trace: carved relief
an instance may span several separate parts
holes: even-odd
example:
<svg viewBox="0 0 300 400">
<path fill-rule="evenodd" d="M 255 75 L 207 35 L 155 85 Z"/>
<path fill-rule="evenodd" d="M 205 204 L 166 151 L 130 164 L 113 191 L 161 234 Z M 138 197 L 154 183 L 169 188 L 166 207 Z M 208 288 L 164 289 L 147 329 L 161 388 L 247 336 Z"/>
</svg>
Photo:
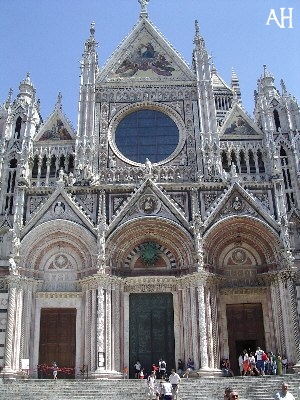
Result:
<svg viewBox="0 0 300 400">
<path fill-rule="evenodd" d="M 139 210 L 143 213 L 147 215 L 151 214 L 155 214 L 159 211 L 161 204 L 160 200 L 155 196 L 150 194 L 147 194 L 142 197 L 139 202 Z"/>
</svg>

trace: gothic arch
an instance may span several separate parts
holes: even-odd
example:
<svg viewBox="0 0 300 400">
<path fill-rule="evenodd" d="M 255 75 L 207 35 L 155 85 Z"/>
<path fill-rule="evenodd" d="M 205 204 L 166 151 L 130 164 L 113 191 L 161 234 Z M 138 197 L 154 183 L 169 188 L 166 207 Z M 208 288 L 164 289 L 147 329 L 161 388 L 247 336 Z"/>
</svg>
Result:
<svg viewBox="0 0 300 400">
<path fill-rule="evenodd" d="M 38 277 L 42 277 L 45 271 L 55 267 L 59 269 L 59 265 L 66 270 L 71 269 L 76 272 L 76 277 L 81 278 L 92 272 L 95 268 L 94 256 L 97 252 L 96 239 L 91 233 L 78 224 L 69 221 L 61 220 L 56 220 L 43 223 L 32 230 L 21 240 L 20 254 L 22 262 L 20 266 L 24 271 L 25 275 Z M 50 265 L 52 261 L 52 268 Z"/>
<path fill-rule="evenodd" d="M 118 273 L 124 273 L 129 272 L 131 260 L 136 256 L 139 246 L 146 242 L 151 242 L 156 244 L 159 251 L 161 251 L 162 256 L 166 261 L 166 269 L 171 270 L 187 270 L 193 267 L 194 261 L 194 248 L 193 241 L 190 235 L 186 230 L 176 223 L 172 221 L 168 221 L 162 218 L 157 218 L 150 217 L 141 219 L 141 218 L 129 221 L 118 227 L 107 239 L 107 254 L 109 255 L 108 264 L 112 268 Z"/>
<path fill-rule="evenodd" d="M 213 225 L 205 235 L 204 239 L 208 263 L 215 272 L 221 269 L 229 255 L 234 249 L 239 249 L 244 253 L 243 258 L 245 257 L 251 261 L 251 265 L 257 264 L 261 272 L 265 272 L 276 269 L 279 259 L 278 249 L 280 248 L 280 240 L 277 233 L 269 226 L 262 221 L 250 216 L 235 216 L 226 218 Z"/>
</svg>

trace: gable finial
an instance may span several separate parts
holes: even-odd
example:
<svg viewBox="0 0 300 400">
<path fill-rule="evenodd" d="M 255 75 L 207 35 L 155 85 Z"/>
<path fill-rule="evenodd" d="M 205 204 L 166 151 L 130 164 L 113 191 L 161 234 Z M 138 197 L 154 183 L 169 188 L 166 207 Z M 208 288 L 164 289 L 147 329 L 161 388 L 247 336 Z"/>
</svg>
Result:
<svg viewBox="0 0 300 400">
<path fill-rule="evenodd" d="M 140 15 L 141 18 L 148 18 L 148 15 L 147 6 L 150 0 L 138 0 L 141 6 L 141 10 Z"/>
<path fill-rule="evenodd" d="M 58 94 L 56 105 L 57 110 L 58 109 L 62 109 L 62 95 L 60 91 Z"/>
</svg>

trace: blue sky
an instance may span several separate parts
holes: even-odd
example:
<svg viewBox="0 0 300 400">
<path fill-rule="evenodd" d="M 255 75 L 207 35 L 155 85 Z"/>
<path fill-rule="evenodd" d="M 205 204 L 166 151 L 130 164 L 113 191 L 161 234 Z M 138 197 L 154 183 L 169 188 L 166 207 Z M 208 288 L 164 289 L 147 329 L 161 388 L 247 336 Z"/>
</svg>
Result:
<svg viewBox="0 0 300 400">
<path fill-rule="evenodd" d="M 41 112 L 44 120 L 50 115 L 56 102 L 58 92 L 62 93 L 63 110 L 76 130 L 79 89 L 79 65 L 85 41 L 88 37 L 91 21 L 96 23 L 95 39 L 99 42 L 98 53 L 101 67 L 139 18 L 140 6 L 137 0 L 0 0 L 1 19 L 0 28 L 0 103 L 5 102 L 10 87 L 17 96 L 20 81 L 29 73 L 41 102 Z M 240 81 L 243 103 L 247 112 L 252 116 L 254 106 L 253 93 L 257 85 L 257 79 L 262 75 L 264 63 L 274 76 L 277 88 L 280 89 L 280 79 L 284 80 L 288 91 L 300 101 L 300 0 L 150 0 L 148 7 L 149 17 L 155 25 L 181 54 L 188 64 L 191 64 L 193 47 L 194 21 L 198 18 L 201 34 L 205 40 L 208 51 L 212 53 L 215 66 L 224 80 L 230 84 L 231 71 L 234 67 Z M 285 28 L 280 28 L 274 20 L 270 20 L 270 25 L 266 25 L 272 8 L 279 22 L 281 22 L 281 7 L 286 15 L 290 15 L 288 8 L 292 8 L 292 20 L 293 28 L 288 28 L 289 21 L 285 20 Z"/>
</svg>

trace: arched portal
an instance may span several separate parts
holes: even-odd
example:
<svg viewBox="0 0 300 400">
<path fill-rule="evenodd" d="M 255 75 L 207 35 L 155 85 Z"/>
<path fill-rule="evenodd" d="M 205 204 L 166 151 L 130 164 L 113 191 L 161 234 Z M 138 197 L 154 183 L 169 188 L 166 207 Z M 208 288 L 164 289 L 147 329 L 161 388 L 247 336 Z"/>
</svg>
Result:
<svg viewBox="0 0 300 400">
<path fill-rule="evenodd" d="M 24 349 L 32 349 L 30 356 L 30 365 L 38 369 L 38 376 L 42 378 L 51 378 L 51 362 L 56 361 L 60 369 L 60 378 L 71 378 L 75 376 L 75 372 L 81 363 L 83 338 L 87 336 L 85 329 L 82 325 L 82 320 L 84 313 L 78 281 L 91 271 L 95 271 L 94 263 L 97 252 L 96 240 L 94 235 L 86 229 L 78 224 L 63 220 L 56 220 L 43 223 L 31 230 L 22 240 L 20 250 L 21 272 L 27 279 L 29 287 L 35 279 L 38 284 L 38 290 L 34 293 L 28 289 L 26 296 L 27 302 L 24 312 L 24 319 L 31 322 L 35 329 L 34 335 L 25 335 L 27 341 L 24 345 Z"/>
<path fill-rule="evenodd" d="M 277 250 L 280 246 L 278 233 L 260 220 L 252 217 L 236 216 L 222 220 L 211 227 L 205 236 L 205 240 L 208 268 L 220 277 L 220 282 L 218 315 L 220 330 L 220 356 L 231 358 L 231 365 L 235 373 L 239 374 L 238 361 L 239 354 L 245 349 L 249 352 L 254 352 L 258 346 L 264 349 L 272 349 L 275 343 L 273 329 L 275 321 L 271 311 L 271 289 L 265 277 L 278 268 L 279 258 Z"/>
<path fill-rule="evenodd" d="M 194 264 L 193 240 L 189 232 L 177 223 L 161 218 L 148 217 L 133 220 L 122 225 L 108 236 L 107 243 L 109 258 L 109 265 L 116 275 L 125 277 L 125 282 L 130 281 L 124 308 L 128 318 L 124 325 L 124 336 L 128 337 L 129 349 L 125 349 L 124 359 L 128 361 L 130 376 L 134 375 L 133 366 L 137 359 L 142 363 L 146 371 L 150 371 L 152 363 L 158 364 L 159 358 L 164 358 L 170 368 L 175 365 L 175 323 L 180 312 L 176 306 L 177 294 L 173 292 L 171 287 L 167 282 L 172 278 L 184 275 L 193 270 Z M 145 284 L 145 279 L 156 281 L 157 285 L 152 286 L 149 293 L 149 285 Z"/>
</svg>

